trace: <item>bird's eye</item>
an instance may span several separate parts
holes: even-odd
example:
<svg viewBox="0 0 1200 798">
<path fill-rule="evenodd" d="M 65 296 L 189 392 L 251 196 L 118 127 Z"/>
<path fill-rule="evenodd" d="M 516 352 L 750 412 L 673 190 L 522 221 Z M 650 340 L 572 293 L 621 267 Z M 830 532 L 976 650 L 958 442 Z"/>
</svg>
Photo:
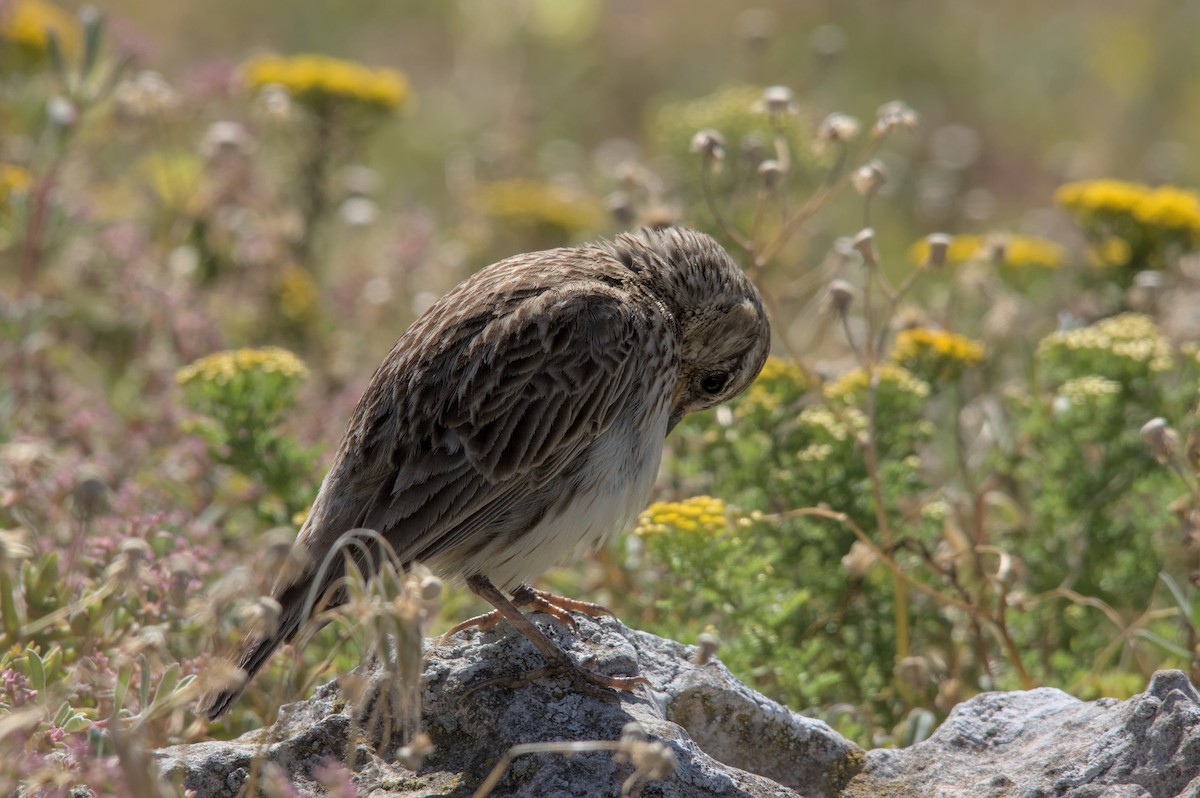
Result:
<svg viewBox="0 0 1200 798">
<path fill-rule="evenodd" d="M 706 394 L 715 396 L 720 393 L 728 384 L 732 375 L 729 373 L 711 373 L 703 377 L 700 382 L 700 387 Z"/>
</svg>

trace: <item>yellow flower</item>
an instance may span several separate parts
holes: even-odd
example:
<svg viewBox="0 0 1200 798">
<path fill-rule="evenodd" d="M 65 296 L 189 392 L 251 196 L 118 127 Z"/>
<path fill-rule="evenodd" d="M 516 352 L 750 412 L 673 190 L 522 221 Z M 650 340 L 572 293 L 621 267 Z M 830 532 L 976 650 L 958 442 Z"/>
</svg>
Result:
<svg viewBox="0 0 1200 798">
<path fill-rule="evenodd" d="M 25 194 L 32 185 L 32 178 L 29 172 L 25 168 L 12 164 L 0 164 L 0 208 L 6 207 L 11 196 Z"/>
<path fill-rule="evenodd" d="M 1101 353 L 1110 354 L 1125 360 L 1146 365 L 1151 372 L 1167 372 L 1173 367 L 1173 353 L 1171 345 L 1161 334 L 1152 319 L 1144 314 L 1125 313 L 1104 319 L 1087 327 L 1056 332 L 1045 337 L 1038 345 L 1037 355 L 1042 358 L 1062 352 L 1069 353 L 1074 360 L 1078 361 L 1089 353 Z"/>
<path fill-rule="evenodd" d="M 1004 266 L 1052 269 L 1060 267 L 1065 261 L 1065 251 L 1061 246 L 1050 240 L 1035 237 L 1007 234 L 993 234 L 985 236 L 963 235 L 954 237 L 947 252 L 947 263 L 952 264 L 961 264 L 974 261 L 989 260 Z M 920 265 L 928 261 L 930 248 L 928 240 L 923 238 L 909 249 L 910 262 Z"/>
<path fill-rule="evenodd" d="M 1116 236 L 1111 236 L 1089 247 L 1088 254 L 1090 262 L 1095 266 L 1101 268 L 1122 266 L 1128 263 L 1132 254 L 1132 249 L 1128 241 Z"/>
<path fill-rule="evenodd" d="M 345 101 L 375 110 L 390 111 L 400 108 L 406 100 L 409 90 L 407 80 L 399 71 L 383 68 L 373 68 L 360 64 L 317 54 L 306 54 L 290 57 L 267 55 L 252 59 L 243 66 L 244 80 L 250 88 L 259 90 L 270 87 L 280 87 L 299 102 L 312 107 L 320 107 L 335 101 Z"/>
<path fill-rule="evenodd" d="M 880 387 L 893 387 L 916 398 L 926 398 L 930 392 L 930 385 L 901 366 L 883 365 L 875 369 Z M 832 399 L 850 399 L 867 388 L 869 382 L 867 372 L 863 369 L 859 368 L 848 372 L 825 387 L 825 394 Z"/>
<path fill-rule="evenodd" d="M 1058 394 L 1074 403 L 1081 404 L 1092 398 L 1113 395 L 1119 393 L 1121 389 L 1120 383 L 1097 375 L 1090 375 L 1070 380 L 1059 387 Z"/>
<path fill-rule="evenodd" d="M 1148 226 L 1166 230 L 1177 230 L 1193 233 L 1200 232 L 1200 197 L 1194 192 L 1170 186 L 1163 186 L 1148 193 L 1133 207 L 1133 217 L 1138 221 Z"/>
<path fill-rule="evenodd" d="M 170 153 L 154 153 L 142 158 L 135 168 L 148 185 L 153 195 L 163 208 L 187 217 L 197 218 L 203 214 L 205 205 L 206 183 L 203 164 L 197 156 L 184 152 Z"/>
<path fill-rule="evenodd" d="M 475 199 L 477 206 L 486 214 L 493 217 L 530 226 L 548 225 L 567 232 L 587 231 L 598 227 L 604 214 L 594 199 L 564 186 L 544 181 L 514 179 L 483 184 L 478 189 Z"/>
<path fill-rule="evenodd" d="M 824 433 L 833 440 L 842 442 L 867 429 L 867 417 L 855 407 L 846 407 L 836 414 L 827 407 L 814 406 L 804 409 L 797 418 L 801 425 L 816 429 Z M 822 449 L 804 450 L 801 454 L 808 459 L 824 459 L 832 453 L 832 447 Z"/>
<path fill-rule="evenodd" d="M 1060 186 L 1053 197 L 1057 203 L 1067 209 L 1075 212 L 1117 214 L 1131 214 L 1135 208 L 1150 192 L 1149 187 L 1142 184 L 1132 183 L 1110 179 L 1102 179 L 1070 183 Z"/>
<path fill-rule="evenodd" d="M 1141 184 L 1105 179 L 1066 184 L 1060 187 L 1054 196 L 1058 203 L 1085 220 L 1100 216 L 1111 220 L 1130 220 L 1141 227 L 1164 231 L 1180 231 L 1193 235 L 1200 234 L 1200 196 L 1196 192 L 1169 185 L 1154 188 Z"/>
<path fill-rule="evenodd" d="M 724 531 L 728 526 L 728 507 L 722 500 L 707 496 L 697 496 L 678 502 L 662 502 L 653 504 L 640 515 L 634 533 L 640 535 L 664 534 L 673 531 L 716 533 Z"/>
<path fill-rule="evenodd" d="M 47 54 L 50 33 L 55 36 L 62 52 L 69 57 L 77 53 L 81 42 L 81 30 L 77 19 L 59 7 L 41 0 L 18 0 L 6 8 L 0 17 L 0 38 L 13 45 L 30 58 L 39 59 Z"/>
<path fill-rule="evenodd" d="M 805 373 L 799 365 L 788 359 L 772 355 L 767 360 L 758 376 L 736 405 L 740 413 L 753 413 L 757 411 L 772 412 L 807 391 L 808 385 Z"/>
<path fill-rule="evenodd" d="M 257 349 L 243 349 L 220 352 L 201 358 L 176 373 L 176 382 L 183 387 L 198 382 L 226 385 L 241 373 L 256 372 L 281 375 L 288 378 L 303 379 L 310 374 L 305 364 L 290 351 L 275 346 Z"/>
<path fill-rule="evenodd" d="M 957 378 L 964 369 L 980 364 L 984 357 L 984 348 L 979 342 L 951 332 L 926 328 L 914 328 L 899 332 L 892 353 L 892 361 L 913 373 L 931 381 L 939 379 L 948 380 Z"/>
</svg>

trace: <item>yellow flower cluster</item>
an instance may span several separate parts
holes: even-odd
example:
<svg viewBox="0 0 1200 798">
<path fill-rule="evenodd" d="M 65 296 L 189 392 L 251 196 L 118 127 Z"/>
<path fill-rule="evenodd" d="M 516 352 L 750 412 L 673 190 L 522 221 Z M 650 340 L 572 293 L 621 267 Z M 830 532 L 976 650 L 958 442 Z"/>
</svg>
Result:
<svg viewBox="0 0 1200 798">
<path fill-rule="evenodd" d="M 1124 313 L 1100 321 L 1088 327 L 1051 333 L 1039 343 L 1037 354 L 1041 357 L 1053 349 L 1062 348 L 1072 352 L 1091 351 L 1101 351 L 1141 363 L 1147 363 L 1151 372 L 1163 372 L 1172 369 L 1172 349 L 1170 344 L 1161 334 L 1152 319 L 1144 314 Z"/>
<path fill-rule="evenodd" d="M 900 332 L 897 337 L 892 355 L 894 360 L 903 366 L 907 360 L 926 357 L 931 354 L 959 362 L 966 366 L 974 366 L 983 361 L 984 351 L 982 344 L 966 337 L 948 331 L 925 328 L 914 328 Z"/>
<path fill-rule="evenodd" d="M 408 95 L 408 85 L 404 76 L 395 70 L 369 67 L 358 63 L 316 54 L 308 54 L 289 57 L 268 55 L 255 58 L 243 65 L 244 80 L 253 89 L 280 87 L 299 102 L 312 107 L 321 107 L 333 101 L 345 101 L 376 110 L 391 111 L 402 106 Z"/>
<path fill-rule="evenodd" d="M 220 385 L 227 385 L 240 374 L 255 372 L 280 375 L 287 378 L 304 379 L 310 374 L 304 363 L 290 351 L 275 346 L 256 349 L 245 348 L 237 350 L 220 352 L 201 358 L 176 373 L 176 381 L 181 387 L 196 383 L 206 383 Z"/>
<path fill-rule="evenodd" d="M 78 51 L 81 40 L 80 26 L 76 18 L 59 7 L 41 0 L 16 0 L 0 13 L 0 39 L 4 40 L 30 56 L 37 57 L 44 55 L 48 50 L 49 37 L 51 33 L 55 36 L 63 53 L 70 56 Z"/>
<path fill-rule="evenodd" d="M 1024 267 L 1051 269 L 1059 268 L 1066 260 L 1065 250 L 1058 244 L 1050 240 L 1036 237 L 1006 234 L 995 234 L 986 236 L 964 235 L 954 237 L 947 252 L 947 263 L 959 264 L 983 260 L 998 261 L 1000 265 L 1019 268 Z M 929 260 L 930 246 L 927 239 L 922 239 L 909 248 L 910 261 L 918 265 L 925 264 Z"/>
<path fill-rule="evenodd" d="M 1064 184 L 1055 192 L 1055 201 L 1068 210 L 1080 216 L 1128 217 L 1142 225 L 1156 229 L 1200 233 L 1200 194 L 1170 185 L 1154 188 L 1141 184 L 1108 179 L 1101 179 Z"/>
<path fill-rule="evenodd" d="M 566 187 L 545 181 L 514 179 L 480 185 L 475 198 L 476 204 L 487 215 L 504 220 L 532 226 L 548 225 L 567 232 L 589 231 L 599 226 L 604 214 L 594 199 Z"/>
<path fill-rule="evenodd" d="M 902 367 L 893 365 L 881 365 L 876 370 L 880 387 L 893 387 L 901 392 L 910 394 L 917 398 L 926 398 L 930 392 L 929 384 Z M 828 397 L 835 399 L 846 399 L 866 389 L 869 381 L 867 373 L 864 369 L 860 368 L 848 372 L 826 387 L 825 392 Z"/>
<path fill-rule="evenodd" d="M 750 385 L 738 406 L 750 411 L 773 412 L 785 403 L 805 392 L 808 387 L 805 373 L 799 365 L 788 359 L 772 355 L 767 360 L 755 381 Z"/>
<path fill-rule="evenodd" d="M 853 434 L 864 431 L 867 427 L 867 417 L 861 411 L 854 407 L 843 408 L 836 414 L 827 407 L 816 406 L 807 408 L 800 413 L 798 420 L 801 425 L 818 428 L 824 431 L 828 436 L 837 441 L 845 441 Z M 805 452 L 807 459 L 825 459 L 832 451 L 828 449 L 814 449 L 810 446 Z"/>
<path fill-rule="evenodd" d="M 32 184 L 32 178 L 28 170 L 13 164 L 0 164 L 0 208 L 6 207 L 10 197 L 26 193 Z"/>
<path fill-rule="evenodd" d="M 640 515 L 635 531 L 636 535 L 650 535 L 665 534 L 673 531 L 690 532 L 720 532 L 728 527 L 728 507 L 722 500 L 707 496 L 697 496 L 678 502 L 662 502 L 653 504 Z"/>
<path fill-rule="evenodd" d="M 981 343 L 948 331 L 919 327 L 902 331 L 898 335 L 891 355 L 894 362 L 913 374 L 930 381 L 956 379 L 966 369 L 977 365 L 984 360 L 984 349 Z"/>
<path fill-rule="evenodd" d="M 1089 375 L 1084 377 L 1069 380 L 1058 388 L 1058 394 L 1074 403 L 1083 403 L 1092 398 L 1118 394 L 1121 388 L 1120 383 L 1097 375 Z"/>
</svg>

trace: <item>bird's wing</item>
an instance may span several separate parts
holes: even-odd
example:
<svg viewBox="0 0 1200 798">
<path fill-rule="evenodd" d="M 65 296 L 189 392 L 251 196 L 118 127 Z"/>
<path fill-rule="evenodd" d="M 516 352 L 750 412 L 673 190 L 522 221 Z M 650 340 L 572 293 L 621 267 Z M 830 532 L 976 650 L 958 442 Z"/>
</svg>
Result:
<svg viewBox="0 0 1200 798">
<path fill-rule="evenodd" d="M 553 490 L 540 490 L 565 473 L 584 449 L 609 429 L 622 409 L 641 397 L 656 333 L 647 308 L 600 284 L 584 288 L 576 285 L 513 296 L 504 308 L 481 308 L 477 316 L 430 322 L 416 341 L 406 335 L 369 384 L 297 543 L 309 554 L 304 571 L 280 578 L 272 592 L 281 609 L 278 627 L 268 634 L 248 636 L 236 661 L 246 680 L 207 696 L 203 710 L 212 720 L 224 713 L 277 647 L 293 638 L 313 604 L 342 574 L 340 557 L 324 562 L 343 534 L 360 526 L 381 532 L 404 562 L 432 556 L 466 542 L 486 544 L 493 534 L 513 533 L 537 521 L 556 501 Z M 374 545 L 352 553 L 367 574 L 378 560 Z"/>
<path fill-rule="evenodd" d="M 420 389 L 401 401 L 418 403 L 412 430 L 395 430 L 384 423 L 374 434 L 392 435 L 391 467 L 353 525 L 375 529 L 387 538 L 402 559 L 427 558 L 482 534 L 487 538 L 538 517 L 550 508 L 533 506 L 530 497 L 568 469 L 585 448 L 608 430 L 620 411 L 637 398 L 650 352 L 651 325 L 645 308 L 602 286 L 583 290 L 549 290 L 525 298 L 420 368 Z"/>
</svg>

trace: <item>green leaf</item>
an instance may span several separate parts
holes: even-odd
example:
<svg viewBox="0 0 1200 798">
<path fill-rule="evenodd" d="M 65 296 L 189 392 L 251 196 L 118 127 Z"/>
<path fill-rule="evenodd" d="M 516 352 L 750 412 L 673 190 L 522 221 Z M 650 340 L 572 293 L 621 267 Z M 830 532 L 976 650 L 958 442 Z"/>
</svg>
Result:
<svg viewBox="0 0 1200 798">
<path fill-rule="evenodd" d="M 139 711 L 144 712 L 150 703 L 151 689 L 151 677 L 149 663 L 145 654 L 140 655 L 140 668 Z"/>
<path fill-rule="evenodd" d="M 1194 657 L 1193 653 L 1173 642 L 1169 641 L 1157 634 L 1146 629 L 1140 629 L 1135 632 L 1135 636 L 1143 639 L 1162 650 L 1185 661 L 1191 661 Z"/>
<path fill-rule="evenodd" d="M 1200 600 L 1196 600 L 1194 590 L 1190 598 L 1179 585 L 1175 579 L 1165 572 L 1161 572 L 1159 576 L 1170 591 L 1176 603 L 1194 631 L 1200 633 Z"/>
<path fill-rule="evenodd" d="M 114 689 L 114 700 L 113 717 L 117 717 L 124 704 L 130 684 L 132 680 L 132 664 L 127 664 L 118 672 L 117 679 Z"/>
<path fill-rule="evenodd" d="M 90 6 L 86 6 L 78 12 L 84 31 L 84 49 L 80 72 L 82 79 L 86 81 L 93 71 L 98 61 L 104 26 L 104 17 L 96 8 Z"/>
<path fill-rule="evenodd" d="M 26 649 L 26 657 L 29 668 L 31 685 L 37 691 L 39 700 L 45 700 L 46 681 L 44 664 L 40 655 L 34 649 Z"/>
<path fill-rule="evenodd" d="M 153 698 L 150 705 L 152 707 L 158 704 L 172 693 L 179 681 L 180 675 L 180 667 L 178 663 L 173 663 L 167 667 L 161 676 Z"/>
<path fill-rule="evenodd" d="M 0 570 L 0 618 L 2 622 L 5 639 L 5 643 L 11 644 L 17 640 L 21 626 L 15 603 L 15 591 L 10 578 L 6 572 Z"/>
<path fill-rule="evenodd" d="M 89 729 L 92 725 L 92 721 L 84 715 L 79 713 L 75 713 L 68 718 L 65 723 L 61 724 L 60 728 L 69 733 L 77 733 Z"/>
<path fill-rule="evenodd" d="M 57 34 L 51 30 L 46 30 L 46 42 L 47 52 L 54 72 L 64 86 L 70 90 L 72 83 Z"/>
<path fill-rule="evenodd" d="M 55 727 L 63 728 L 72 713 L 72 708 L 69 702 L 65 701 L 60 705 L 53 718 L 52 723 Z"/>
</svg>

